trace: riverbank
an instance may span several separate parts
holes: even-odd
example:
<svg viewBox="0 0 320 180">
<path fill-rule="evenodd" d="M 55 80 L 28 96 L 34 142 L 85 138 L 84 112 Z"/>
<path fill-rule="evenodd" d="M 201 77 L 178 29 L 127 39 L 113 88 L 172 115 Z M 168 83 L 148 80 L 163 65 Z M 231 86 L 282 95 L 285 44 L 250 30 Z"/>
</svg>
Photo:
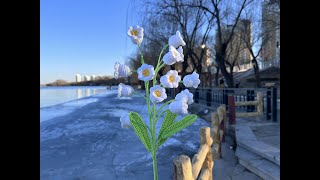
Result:
<svg viewBox="0 0 320 180">
<path fill-rule="evenodd" d="M 122 114 L 131 111 L 138 112 L 147 123 L 147 107 L 143 98 L 136 95 L 130 98 L 116 98 L 116 91 L 109 94 L 87 97 L 85 101 L 91 101 L 90 99 L 95 98 L 95 101 L 79 107 L 68 113 L 48 119 L 40 123 L 40 175 L 41 179 L 131 179 L 153 179 L 152 160 L 150 156 L 134 133 L 132 129 L 121 129 L 119 118 Z M 158 155 L 158 163 L 159 179 L 172 179 L 172 160 L 176 157 L 182 154 L 188 155 L 191 157 L 195 154 L 199 146 L 199 128 L 205 126 L 211 125 L 200 117 L 194 123 L 171 138 L 161 146 Z M 163 119 L 160 119 L 157 125 L 157 129 L 159 130 Z M 54 106 L 50 108 L 58 108 Z M 181 119 L 180 115 L 177 119 Z M 162 106 L 162 103 L 157 105 Z"/>
</svg>

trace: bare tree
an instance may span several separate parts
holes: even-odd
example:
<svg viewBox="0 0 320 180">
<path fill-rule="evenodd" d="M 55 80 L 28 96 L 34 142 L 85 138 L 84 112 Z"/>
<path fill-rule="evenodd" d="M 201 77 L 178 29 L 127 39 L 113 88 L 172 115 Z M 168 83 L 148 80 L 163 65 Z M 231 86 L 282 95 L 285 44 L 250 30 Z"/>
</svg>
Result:
<svg viewBox="0 0 320 180">
<path fill-rule="evenodd" d="M 245 24 L 245 28 L 241 29 L 243 32 L 240 37 L 244 43 L 246 47 L 250 53 L 254 70 L 256 82 L 256 85 L 258 88 L 261 87 L 261 83 L 259 69 L 260 71 L 259 65 L 257 59 L 259 56 L 263 47 L 264 47 L 270 38 L 269 35 L 271 30 L 273 29 L 267 28 L 262 28 L 262 23 L 264 23 L 262 17 L 262 13 L 261 9 L 257 8 L 261 2 L 257 1 L 258 2 L 253 3 L 244 10 L 245 18 L 251 22 L 252 23 Z M 250 27 L 253 26 L 254 28 Z"/>
<path fill-rule="evenodd" d="M 220 69 L 218 63 L 216 61 L 216 52 L 215 50 L 217 49 L 215 43 L 213 43 L 214 45 L 213 49 L 210 54 L 211 59 L 213 59 L 213 61 L 211 65 L 213 68 L 214 66 L 215 73 L 214 71 L 215 77 L 215 84 L 214 82 L 215 86 L 218 86 L 219 85 L 218 81 L 219 79 L 219 75 Z M 211 73 L 213 73 L 212 71 Z"/>
<path fill-rule="evenodd" d="M 207 16 L 202 9 L 191 9 L 185 6 L 185 3 L 195 3 L 191 0 L 187 1 L 177 0 L 149 1 L 144 2 L 148 5 L 148 11 L 145 12 L 153 15 L 146 18 L 149 20 L 158 17 L 165 17 L 170 18 L 171 22 L 162 21 L 160 29 L 168 23 L 172 23 L 176 24 L 176 30 L 179 29 L 180 30 L 186 44 L 184 48 L 184 61 L 182 64 L 182 69 L 181 74 L 182 76 L 186 75 L 186 71 L 188 67 L 192 67 L 200 74 L 202 70 L 202 65 L 201 65 L 203 57 L 204 57 L 205 49 L 203 49 L 197 54 L 197 47 L 199 47 L 207 42 L 209 37 L 210 31 L 212 30 L 214 21 L 212 16 Z M 171 32 L 171 35 L 175 33 L 175 30 Z M 169 35 L 165 38 L 168 39 Z"/>
<path fill-rule="evenodd" d="M 227 49 L 228 45 L 231 41 L 238 23 L 241 18 L 241 15 L 246 6 L 254 0 L 212 0 L 209 2 L 201 0 L 198 0 L 196 4 L 189 4 L 186 6 L 191 7 L 198 9 L 199 8 L 203 10 L 209 14 L 215 19 L 217 27 L 216 54 L 216 61 L 225 79 L 227 84 L 230 88 L 234 87 L 233 77 L 232 73 L 228 72 L 226 68 L 226 63 Z M 228 27 L 228 32 L 226 36 L 224 36 L 225 33 L 223 32 L 225 27 Z"/>
<path fill-rule="evenodd" d="M 263 1 L 262 3 L 264 6 L 262 7 L 265 12 L 265 14 L 268 14 L 272 16 L 263 16 L 263 17 L 262 21 L 264 22 L 274 24 L 272 25 L 276 27 L 276 29 L 280 29 L 280 0 L 271 0 L 267 1 Z"/>
<path fill-rule="evenodd" d="M 243 28 L 243 24 L 246 24 L 246 21 L 242 21 L 241 26 L 242 27 L 237 27 L 237 29 L 229 43 L 226 50 L 225 64 L 229 67 L 229 72 L 231 77 L 233 77 L 234 67 L 237 66 L 238 66 L 240 70 L 240 66 L 239 65 L 243 63 L 248 62 L 249 58 L 250 57 L 242 56 L 248 52 L 245 44 L 242 40 L 241 38 L 243 35 L 245 33 L 241 32 L 241 30 Z M 251 31 L 248 32 L 251 33 Z"/>
</svg>

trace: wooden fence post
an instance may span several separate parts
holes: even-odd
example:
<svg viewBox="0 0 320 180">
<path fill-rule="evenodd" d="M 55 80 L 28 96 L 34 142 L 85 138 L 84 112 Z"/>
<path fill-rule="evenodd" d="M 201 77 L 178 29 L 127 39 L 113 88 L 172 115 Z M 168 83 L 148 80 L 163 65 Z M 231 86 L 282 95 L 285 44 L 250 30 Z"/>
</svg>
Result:
<svg viewBox="0 0 320 180">
<path fill-rule="evenodd" d="M 221 140 L 220 141 L 224 142 L 225 140 L 224 134 L 225 132 L 225 117 L 224 110 L 225 110 L 223 106 L 219 106 L 217 110 L 218 115 L 219 117 L 220 133 L 221 133 L 220 138 Z"/>
<path fill-rule="evenodd" d="M 272 87 L 272 118 L 273 122 L 277 122 L 277 89 L 276 87 Z"/>
<path fill-rule="evenodd" d="M 257 111 L 259 113 L 263 113 L 263 94 L 261 92 L 257 92 L 257 102 L 258 100 Z"/>
<path fill-rule="evenodd" d="M 224 105 L 220 105 L 222 109 L 223 116 L 224 128 L 222 136 L 223 137 L 223 141 L 225 141 L 225 136 L 227 133 L 226 132 L 227 128 L 226 130 L 227 122 L 227 116 L 226 105 L 222 104 Z"/>
<path fill-rule="evenodd" d="M 211 124 L 212 128 L 211 131 L 211 135 L 213 140 L 212 149 L 212 155 L 213 159 L 219 159 L 221 158 L 221 154 L 220 137 L 220 132 L 219 117 L 217 112 L 213 112 L 211 115 Z"/>
<path fill-rule="evenodd" d="M 185 155 L 181 155 L 179 156 L 173 160 L 173 164 L 174 168 L 173 173 L 173 180 L 194 180 L 192 174 L 192 169 L 191 162 L 189 157 Z"/>
<path fill-rule="evenodd" d="M 201 145 L 206 144 L 210 147 L 203 164 L 201 169 L 202 169 L 204 173 L 206 168 L 207 170 L 208 168 L 208 175 L 201 175 L 201 177 L 203 177 L 207 176 L 210 178 L 207 180 L 212 180 L 212 171 L 213 165 L 212 154 L 212 150 L 211 146 L 213 142 L 210 131 L 212 129 L 208 127 L 204 127 L 200 129 L 200 143 Z"/>
<path fill-rule="evenodd" d="M 229 106 L 229 123 L 230 125 L 235 124 L 235 118 L 236 120 L 235 113 L 235 104 L 234 97 L 232 96 L 228 96 Z"/>
<path fill-rule="evenodd" d="M 204 127 L 200 128 L 200 147 L 197 154 L 194 155 L 192 159 L 192 171 L 193 179 L 195 179 L 198 177 L 199 173 L 207 164 L 209 167 L 211 166 L 210 159 L 212 162 L 212 157 L 211 159 L 207 158 L 211 148 L 211 145 L 213 141 L 210 134 L 210 128 L 208 127 Z M 207 153 L 202 153 L 205 152 Z"/>
</svg>

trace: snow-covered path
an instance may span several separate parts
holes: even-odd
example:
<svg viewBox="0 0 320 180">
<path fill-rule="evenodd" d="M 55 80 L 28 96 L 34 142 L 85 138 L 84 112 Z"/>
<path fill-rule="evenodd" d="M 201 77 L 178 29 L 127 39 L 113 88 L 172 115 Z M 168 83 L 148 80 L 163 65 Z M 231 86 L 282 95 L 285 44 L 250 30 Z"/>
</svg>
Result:
<svg viewBox="0 0 320 180">
<path fill-rule="evenodd" d="M 119 118 L 124 112 L 134 111 L 139 113 L 147 123 L 147 107 L 143 98 L 136 95 L 131 98 L 117 98 L 115 90 L 113 93 L 85 98 L 76 101 L 85 100 L 89 103 L 81 107 L 75 108 L 67 114 L 60 115 L 40 123 L 40 178 L 44 180 L 85 179 L 94 180 L 105 179 L 127 179 L 138 180 L 153 179 L 152 159 L 132 129 L 121 129 Z M 157 157 L 158 161 L 159 180 L 172 179 L 172 160 L 179 155 L 184 154 L 192 157 L 196 152 L 199 146 L 199 128 L 205 126 L 209 126 L 209 123 L 199 117 L 195 123 L 169 139 L 165 144 L 160 147 Z M 158 121 L 157 127 L 160 128 L 163 119 Z M 61 105 L 50 108 L 61 108 Z M 73 106 L 69 102 L 68 107 Z M 176 119 L 180 120 L 181 116 Z M 74 101 L 74 105 L 78 104 Z M 50 109 L 45 110 L 50 111 Z"/>
</svg>

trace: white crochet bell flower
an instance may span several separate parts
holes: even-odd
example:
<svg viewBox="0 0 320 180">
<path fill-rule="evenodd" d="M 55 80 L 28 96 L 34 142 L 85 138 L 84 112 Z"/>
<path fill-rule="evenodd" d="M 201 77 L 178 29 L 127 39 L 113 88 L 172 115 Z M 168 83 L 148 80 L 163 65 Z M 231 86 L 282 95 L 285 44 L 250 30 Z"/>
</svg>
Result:
<svg viewBox="0 0 320 180">
<path fill-rule="evenodd" d="M 190 105 L 194 102 L 193 98 L 193 94 L 188 91 L 190 90 L 186 89 L 182 91 L 176 95 L 175 100 L 180 101 L 178 100 L 184 101 L 189 105 Z"/>
<path fill-rule="evenodd" d="M 121 126 L 122 128 L 129 129 L 131 126 L 129 115 L 129 113 L 124 113 L 120 118 Z"/>
<path fill-rule="evenodd" d="M 188 113 L 188 103 L 187 105 L 186 101 L 182 100 L 177 100 L 179 101 L 174 101 L 169 104 L 169 109 L 172 113 L 176 114 L 180 114 L 184 115 Z"/>
<path fill-rule="evenodd" d="M 118 86 L 118 97 L 129 97 L 133 95 L 134 91 L 134 90 L 131 86 L 123 84 L 124 83 L 120 83 Z"/>
<path fill-rule="evenodd" d="M 195 72 L 191 73 L 193 74 L 187 75 L 183 78 L 183 84 L 187 87 L 192 87 L 197 88 L 200 83 L 199 74 Z"/>
<path fill-rule="evenodd" d="M 169 45 L 174 46 L 172 47 L 178 48 L 180 46 L 185 46 L 186 44 L 183 39 L 180 32 L 178 31 L 176 31 L 176 34 L 171 36 L 170 38 L 169 36 L 169 42 L 168 40 Z"/>
<path fill-rule="evenodd" d="M 146 64 L 142 64 L 142 66 L 137 69 L 138 76 L 138 80 L 139 79 L 146 82 L 147 81 L 151 80 L 155 74 L 154 67 L 151 65 Z"/>
<path fill-rule="evenodd" d="M 165 88 L 164 88 L 159 85 L 156 85 L 150 88 L 150 99 L 153 103 L 157 103 L 161 102 L 168 97 L 167 96 L 167 95 L 165 91 Z"/>
<path fill-rule="evenodd" d="M 121 78 L 125 78 L 131 75 L 132 74 L 131 70 L 128 66 L 124 64 L 120 64 L 119 62 L 116 62 L 114 66 L 115 71 L 114 74 L 114 78 L 116 79 Z"/>
<path fill-rule="evenodd" d="M 182 62 L 184 62 L 184 58 L 183 49 L 181 45 L 177 50 L 179 52 L 182 59 L 181 63 Z"/>
<path fill-rule="evenodd" d="M 129 37 L 131 37 L 132 42 L 135 44 L 141 44 L 143 40 L 144 33 L 144 29 L 138 25 L 134 25 L 136 26 L 131 27 L 133 26 L 130 26 L 127 33 Z"/>
<path fill-rule="evenodd" d="M 177 62 L 182 62 L 183 60 L 183 58 L 182 58 L 180 53 L 175 47 L 171 46 L 169 46 L 169 52 L 166 53 L 163 57 L 163 62 L 168 65 L 171 65 Z"/>
<path fill-rule="evenodd" d="M 175 70 L 170 70 L 165 74 L 167 75 L 162 76 L 160 79 L 160 81 L 163 87 L 170 88 L 177 88 L 179 85 L 180 80 L 181 82 L 181 77 L 179 76 L 177 71 Z"/>
</svg>

